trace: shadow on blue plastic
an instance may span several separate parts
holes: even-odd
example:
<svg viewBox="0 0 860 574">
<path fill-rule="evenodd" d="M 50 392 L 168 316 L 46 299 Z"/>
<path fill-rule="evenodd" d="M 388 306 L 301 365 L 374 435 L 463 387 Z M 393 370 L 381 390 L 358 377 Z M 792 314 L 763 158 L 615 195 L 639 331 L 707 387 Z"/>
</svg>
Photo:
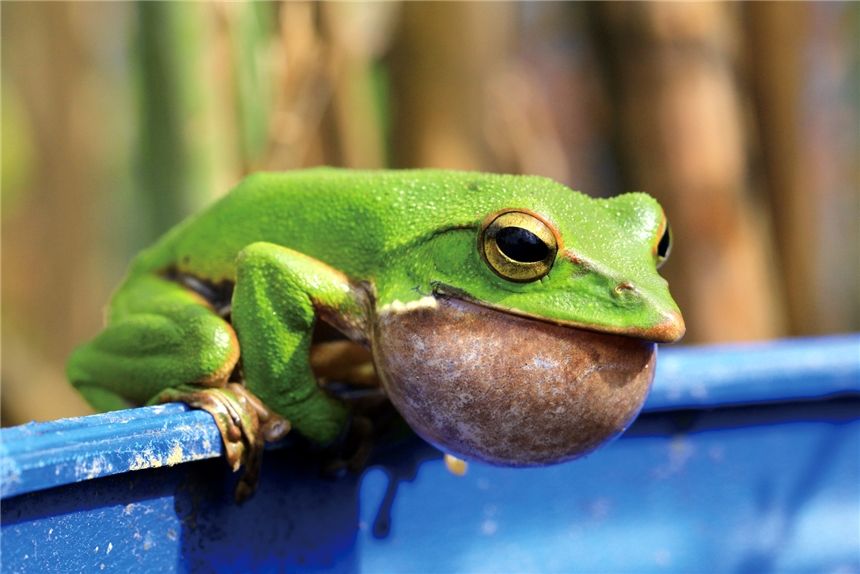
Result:
<svg viewBox="0 0 860 574">
<path fill-rule="evenodd" d="M 435 452 L 418 441 L 384 453 L 362 477 L 321 480 L 316 467 L 287 449 L 267 453 L 259 493 L 243 507 L 231 503 L 234 480 L 220 459 L 169 466 L 198 455 L 217 456 L 217 449 L 196 449 L 204 441 L 218 440 L 208 415 L 171 404 L 160 412 L 138 410 L 111 414 L 112 431 L 90 428 L 79 419 L 3 430 L 3 491 L 15 460 L 19 493 L 59 469 L 58 486 L 16 496 L 4 495 L 2 510 L 2 571 L 7 572 L 129 571 L 452 572 L 860 572 L 860 337 L 751 346 L 747 357 L 741 348 L 685 349 L 662 354 L 657 375 L 672 360 L 688 378 L 658 378 L 649 411 L 620 440 L 583 460 L 542 469 L 512 470 L 473 464 L 465 478 L 448 474 Z M 66 455 L 83 452 L 105 439 L 115 450 L 96 449 L 114 469 L 128 459 L 143 469 L 96 480 L 78 474 Z M 722 369 L 730 356 L 740 380 L 748 381 L 743 400 L 723 394 L 711 380 L 737 386 L 737 380 L 708 372 L 708 364 Z M 769 379 L 752 355 L 763 353 L 772 370 Z M 88 437 L 78 451 L 68 441 L 75 436 Z M 123 432 L 144 450 L 122 445 Z M 692 389 L 704 380 L 708 382 L 706 396 Z M 39 466 L 40 444 L 50 456 Z"/>
</svg>

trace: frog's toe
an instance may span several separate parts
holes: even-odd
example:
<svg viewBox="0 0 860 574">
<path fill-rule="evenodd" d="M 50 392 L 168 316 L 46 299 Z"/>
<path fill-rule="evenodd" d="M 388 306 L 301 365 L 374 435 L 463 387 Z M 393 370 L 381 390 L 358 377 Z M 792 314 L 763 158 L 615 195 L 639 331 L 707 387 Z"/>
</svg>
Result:
<svg viewBox="0 0 860 574">
<path fill-rule="evenodd" d="M 238 383 L 229 383 L 226 388 L 237 395 L 251 409 L 256 413 L 260 426 L 260 430 L 259 435 L 263 438 L 265 442 L 276 442 L 283 439 L 291 430 L 291 426 L 290 422 L 270 409 L 255 395 L 243 385 Z"/>
<path fill-rule="evenodd" d="M 259 477 L 264 446 L 267 441 L 271 442 L 282 439 L 290 430 L 289 422 L 272 412 L 254 395 L 243 386 L 237 383 L 231 383 L 222 388 L 202 388 L 189 385 L 168 389 L 158 394 L 151 403 L 182 402 L 211 414 L 219 429 L 224 446 L 225 458 L 234 472 L 244 469 L 237 486 L 235 495 L 237 502 L 242 502 L 254 493 Z"/>
<path fill-rule="evenodd" d="M 290 422 L 281 417 L 277 416 L 263 423 L 262 432 L 266 442 L 277 442 L 283 439 L 290 432 L 291 428 Z"/>
</svg>

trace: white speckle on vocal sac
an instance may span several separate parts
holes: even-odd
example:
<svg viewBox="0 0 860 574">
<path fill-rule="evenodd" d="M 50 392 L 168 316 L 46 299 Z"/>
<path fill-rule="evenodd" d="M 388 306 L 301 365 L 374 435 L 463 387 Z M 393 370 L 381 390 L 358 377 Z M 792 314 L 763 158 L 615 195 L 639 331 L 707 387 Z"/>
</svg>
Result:
<svg viewBox="0 0 860 574">
<path fill-rule="evenodd" d="M 531 363 L 524 367 L 527 370 L 550 370 L 559 368 L 559 365 L 557 361 L 540 356 L 536 356 L 532 359 Z"/>
</svg>

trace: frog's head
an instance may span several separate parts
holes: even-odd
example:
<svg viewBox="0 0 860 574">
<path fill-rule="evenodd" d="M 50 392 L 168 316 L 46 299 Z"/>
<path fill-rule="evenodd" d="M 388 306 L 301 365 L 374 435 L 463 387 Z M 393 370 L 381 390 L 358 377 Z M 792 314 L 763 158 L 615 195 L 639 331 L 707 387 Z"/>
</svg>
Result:
<svg viewBox="0 0 860 574">
<path fill-rule="evenodd" d="M 484 201 L 473 202 L 472 220 L 434 234 L 431 248 L 421 254 L 422 279 L 429 281 L 434 294 L 449 295 L 502 311 L 564 326 L 635 337 L 656 342 L 673 342 L 683 337 L 685 323 L 658 270 L 670 254 L 672 238 L 666 215 L 656 200 L 643 193 L 630 193 L 609 199 L 593 199 L 544 178 L 496 176 L 471 191 Z"/>
<path fill-rule="evenodd" d="M 410 213 L 409 228 L 424 228 L 423 235 L 403 245 L 401 259 L 386 267 L 407 276 L 378 283 L 381 304 L 373 338 L 374 362 L 392 402 L 417 433 L 449 454 L 505 465 L 522 466 L 555 463 L 584 455 L 623 431 L 640 410 L 654 377 L 655 342 L 673 342 L 684 334 L 684 322 L 657 269 L 669 256 L 671 236 L 665 214 L 655 199 L 639 192 L 608 199 L 591 199 L 544 178 L 448 174 L 434 193 L 435 204 L 425 212 Z"/>
<path fill-rule="evenodd" d="M 657 270 L 666 261 L 671 249 L 671 233 L 665 214 L 655 200 L 645 194 L 633 193 L 606 200 L 593 200 L 586 217 L 560 218 L 548 209 L 534 210 L 522 207 L 507 208 L 488 214 L 480 226 L 476 248 L 482 262 L 498 279 L 488 279 L 486 287 L 472 294 L 488 304 L 519 314 L 560 324 L 637 337 L 659 342 L 674 342 L 684 334 L 685 325 L 666 283 Z"/>
</svg>

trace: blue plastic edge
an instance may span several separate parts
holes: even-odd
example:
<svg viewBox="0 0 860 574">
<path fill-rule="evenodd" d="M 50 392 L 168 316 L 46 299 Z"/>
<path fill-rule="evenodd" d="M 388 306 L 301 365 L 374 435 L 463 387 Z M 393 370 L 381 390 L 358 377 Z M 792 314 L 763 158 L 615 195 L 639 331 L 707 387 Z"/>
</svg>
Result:
<svg viewBox="0 0 860 574">
<path fill-rule="evenodd" d="M 643 410 L 647 412 L 666 410 L 705 409 L 762 403 L 819 400 L 846 394 L 860 393 L 860 333 L 809 338 L 788 339 L 740 344 L 669 348 L 660 350 L 654 384 Z"/>
<path fill-rule="evenodd" d="M 209 414 L 177 403 L 40 423 L 30 423 L 0 431 L 0 499 L 7 497 L 129 471 L 166 466 L 221 456 L 222 447 L 217 427 Z M 840 395 L 860 395 L 860 333 L 807 339 L 796 339 L 738 345 L 704 346 L 661 350 L 654 385 L 642 412 L 694 409 L 709 409 L 750 404 L 818 400 Z"/>
<path fill-rule="evenodd" d="M 222 451 L 220 434 L 211 416 L 204 411 L 192 410 L 182 404 L 175 403 L 41 423 L 30 423 L 0 431 L 0 498 L 135 470 L 161 467 L 221 456 Z"/>
</svg>

